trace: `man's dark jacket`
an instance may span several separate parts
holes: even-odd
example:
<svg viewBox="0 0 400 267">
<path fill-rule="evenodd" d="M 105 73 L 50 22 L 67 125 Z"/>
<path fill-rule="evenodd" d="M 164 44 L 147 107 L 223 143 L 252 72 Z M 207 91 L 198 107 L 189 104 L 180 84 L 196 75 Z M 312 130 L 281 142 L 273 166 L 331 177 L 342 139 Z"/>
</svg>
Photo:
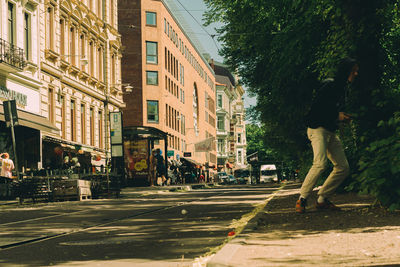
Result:
<svg viewBox="0 0 400 267">
<path fill-rule="evenodd" d="M 323 83 L 316 96 L 313 100 L 310 110 L 306 116 L 305 121 L 306 126 L 314 129 L 320 127 L 322 127 L 332 132 L 336 130 L 338 126 L 337 124 L 338 120 L 339 110 L 343 101 L 344 93 L 344 88 L 343 84 L 338 84 L 332 79 L 326 79 Z"/>
</svg>

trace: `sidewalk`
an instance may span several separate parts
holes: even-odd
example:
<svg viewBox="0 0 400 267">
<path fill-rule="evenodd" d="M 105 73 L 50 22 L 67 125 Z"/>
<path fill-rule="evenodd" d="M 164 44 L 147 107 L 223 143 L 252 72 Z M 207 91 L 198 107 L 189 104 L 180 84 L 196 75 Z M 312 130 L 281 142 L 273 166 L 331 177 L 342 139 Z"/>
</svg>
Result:
<svg viewBox="0 0 400 267">
<path fill-rule="evenodd" d="M 287 184 L 266 206 L 262 212 L 258 213 L 247 225 L 244 230 L 228 243 L 208 261 L 207 267 L 238 266 L 366 266 L 376 266 L 381 265 L 400 266 L 400 212 L 389 213 L 380 208 L 371 207 L 374 199 L 367 196 L 362 196 L 352 193 L 336 194 L 331 200 L 343 209 L 342 211 L 317 211 L 314 207 L 316 191 L 309 200 L 307 212 L 303 214 L 295 213 L 294 206 L 297 199 L 300 184 Z"/>
</svg>

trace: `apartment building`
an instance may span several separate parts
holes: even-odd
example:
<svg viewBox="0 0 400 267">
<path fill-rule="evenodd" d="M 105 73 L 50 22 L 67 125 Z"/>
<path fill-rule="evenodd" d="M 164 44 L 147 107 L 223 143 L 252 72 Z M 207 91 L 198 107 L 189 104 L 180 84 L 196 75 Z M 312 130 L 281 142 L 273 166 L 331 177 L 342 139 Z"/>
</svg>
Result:
<svg viewBox="0 0 400 267">
<path fill-rule="evenodd" d="M 23 172 L 27 169 L 36 169 L 41 167 L 42 160 L 41 147 L 41 136 L 45 134 L 56 134 L 59 132 L 57 127 L 47 119 L 46 114 L 43 114 L 41 107 L 41 96 L 42 90 L 40 70 L 40 42 L 39 38 L 40 6 L 40 1 L 36 0 L 30 0 L 22 1 L 11 0 L 0 2 L 0 104 L 0 151 L 9 153 L 19 171 Z M 11 129 L 5 123 L 4 101 L 15 100 L 18 116 L 18 120 L 14 129 L 15 139 L 15 151 L 13 146 Z"/>
<path fill-rule="evenodd" d="M 216 78 L 216 98 L 217 134 L 217 166 L 219 171 L 225 171 L 229 173 L 233 173 L 234 169 L 246 168 L 246 132 L 244 116 L 245 112 L 242 98 L 245 92 L 241 85 L 237 83 L 237 79 L 230 72 L 225 65 L 217 62 L 211 61 L 210 65 L 211 65 L 215 72 Z"/>
<path fill-rule="evenodd" d="M 166 0 L 133 0 L 131 1 L 120 1 L 119 18 L 119 23 L 123 47 L 122 70 L 123 83 L 130 83 L 133 87 L 133 94 L 125 96 L 126 108 L 124 108 L 124 127 L 138 126 L 153 127 L 167 134 L 167 152 L 170 158 L 177 160 L 184 157 L 200 165 L 213 166 L 217 163 L 215 144 L 216 125 L 215 100 L 215 77 L 214 72 L 185 31 L 178 20 L 169 7 Z M 199 143 L 211 145 L 209 151 L 199 150 Z M 164 145 L 161 141 L 153 145 L 164 150 Z"/>
<path fill-rule="evenodd" d="M 81 1 L 71 0 L 58 1 L 54 0 L 46 0 L 37 7 L 39 14 L 38 51 L 40 59 L 39 69 L 41 85 L 39 89 L 40 103 L 40 113 L 60 130 L 56 133 L 42 133 L 43 167 L 53 169 L 59 168 L 65 155 L 78 157 L 82 169 L 89 167 L 106 165 L 106 158 L 110 157 L 109 113 L 118 111 L 124 106 L 123 99 L 124 90 L 121 83 L 121 40 L 118 28 L 117 0 L 85 0 Z"/>
</svg>

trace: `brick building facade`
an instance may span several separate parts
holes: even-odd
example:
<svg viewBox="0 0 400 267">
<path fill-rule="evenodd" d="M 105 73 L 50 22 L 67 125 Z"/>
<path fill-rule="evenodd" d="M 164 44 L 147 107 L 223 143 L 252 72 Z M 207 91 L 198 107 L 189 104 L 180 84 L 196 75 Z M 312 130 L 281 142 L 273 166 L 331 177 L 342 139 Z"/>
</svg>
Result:
<svg viewBox="0 0 400 267">
<path fill-rule="evenodd" d="M 119 4 L 119 23 L 123 47 L 122 70 L 123 83 L 130 83 L 133 87 L 133 93 L 123 96 L 127 106 L 124 110 L 124 126 L 147 126 L 154 127 L 168 133 L 168 150 L 174 154 L 174 159 L 182 157 L 185 152 L 192 152 L 189 158 L 201 164 L 209 163 L 216 165 L 216 150 L 214 140 L 211 150 L 206 152 L 195 152 L 195 144 L 208 139 L 215 138 L 216 133 L 215 92 L 215 76 L 214 72 L 185 31 L 164 0 L 121 0 Z M 163 148 L 163 144 L 158 144 Z"/>
</svg>

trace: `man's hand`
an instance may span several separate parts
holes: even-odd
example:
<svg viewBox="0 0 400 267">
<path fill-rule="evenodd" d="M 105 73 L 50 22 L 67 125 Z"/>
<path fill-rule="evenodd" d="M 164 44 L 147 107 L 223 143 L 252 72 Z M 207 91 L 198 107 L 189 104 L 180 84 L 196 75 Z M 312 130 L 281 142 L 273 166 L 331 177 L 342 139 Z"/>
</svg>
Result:
<svg viewBox="0 0 400 267">
<path fill-rule="evenodd" d="M 352 116 L 349 114 L 343 112 L 339 112 L 338 120 L 344 122 L 350 122 L 352 120 Z"/>
</svg>

